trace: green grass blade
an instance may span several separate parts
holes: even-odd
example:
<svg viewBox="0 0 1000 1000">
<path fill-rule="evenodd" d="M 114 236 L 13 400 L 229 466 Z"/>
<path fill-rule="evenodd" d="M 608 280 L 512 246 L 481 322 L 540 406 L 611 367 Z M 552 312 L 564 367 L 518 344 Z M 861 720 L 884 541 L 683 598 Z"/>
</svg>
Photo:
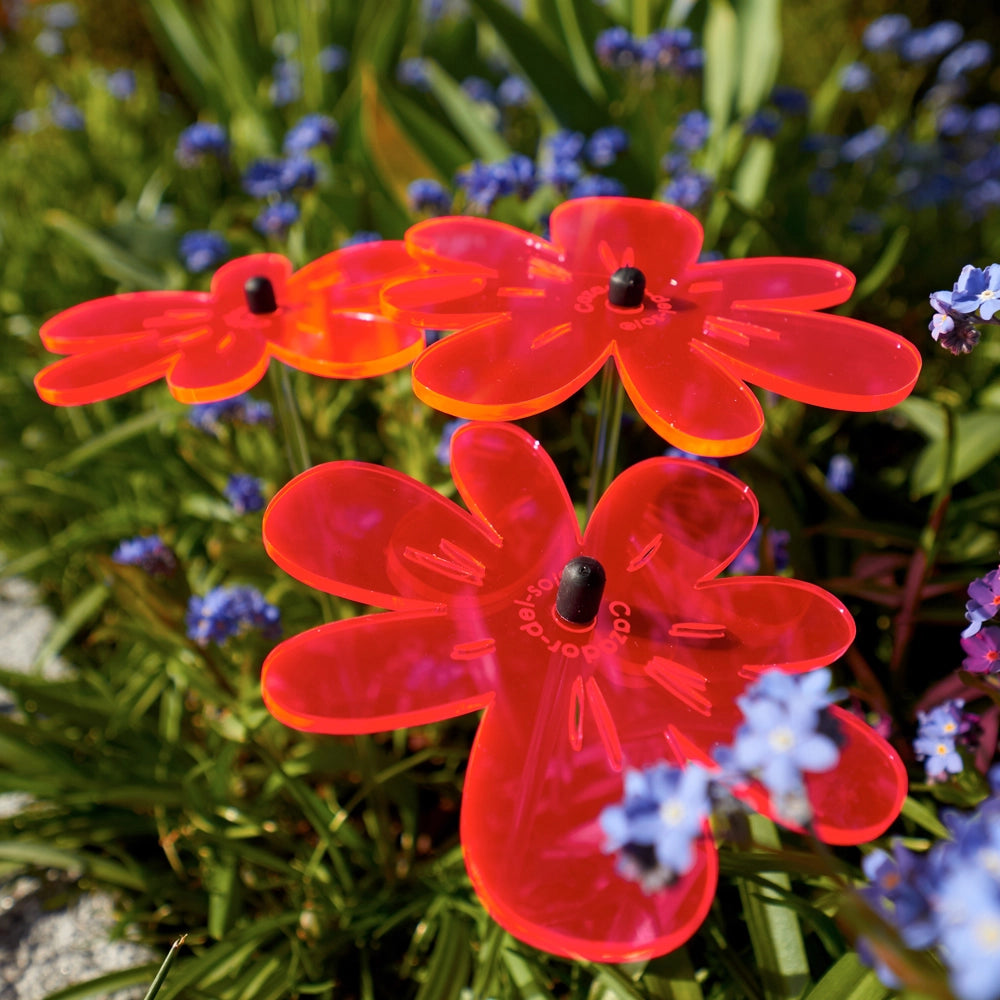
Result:
<svg viewBox="0 0 1000 1000">
<path fill-rule="evenodd" d="M 880 983 L 874 970 L 863 965 L 855 952 L 848 952 L 837 961 L 807 994 L 804 1000 L 884 1000 L 891 995 L 892 991 Z"/>
<path fill-rule="evenodd" d="M 104 274 L 132 288 L 139 289 L 162 289 L 167 281 L 164 273 L 142 265 L 137 261 L 134 253 L 128 248 L 109 238 L 63 210 L 51 209 L 43 215 L 46 225 L 64 236 L 89 255 Z"/>
<path fill-rule="evenodd" d="M 148 964 L 105 974 L 46 995 L 45 1000 L 85 1000 L 90 997 L 107 997 L 116 991 L 146 983 L 157 968 L 155 964 Z"/>
<path fill-rule="evenodd" d="M 742 115 L 749 115 L 760 107 L 769 94 L 775 82 L 780 64 L 782 41 L 780 18 L 780 0 L 741 0 L 738 13 L 741 41 L 741 51 L 739 81 L 737 95 L 737 110 Z"/>
<path fill-rule="evenodd" d="M 143 1000 L 153 1000 L 159 992 L 171 967 L 174 963 L 180 948 L 186 939 L 186 935 L 184 935 L 175 940 L 163 962 L 157 972 Z"/>
<path fill-rule="evenodd" d="M 558 121 L 566 127 L 589 133 L 606 118 L 605 110 L 578 81 L 566 56 L 545 26 L 540 24 L 527 24 L 499 0 L 472 0 L 472 5 L 485 16 L 501 38 L 526 79 L 530 81 Z"/>
<path fill-rule="evenodd" d="M 436 62 L 429 60 L 427 64 L 427 73 L 431 90 L 455 128 L 462 136 L 475 156 L 490 162 L 505 159 L 511 151 L 508 145 L 484 117 L 476 102 L 471 99 L 451 76 Z"/>
<path fill-rule="evenodd" d="M 811 977 L 798 915 L 781 902 L 781 894 L 740 879 L 738 883 L 746 923 L 766 996 L 769 1000 L 794 1000 L 801 996 Z M 780 840 L 774 823 L 762 815 L 753 815 L 748 818 L 754 842 L 776 849 L 780 848 Z M 771 873 L 763 880 L 786 891 L 791 888 L 788 876 L 782 873 Z"/>
</svg>

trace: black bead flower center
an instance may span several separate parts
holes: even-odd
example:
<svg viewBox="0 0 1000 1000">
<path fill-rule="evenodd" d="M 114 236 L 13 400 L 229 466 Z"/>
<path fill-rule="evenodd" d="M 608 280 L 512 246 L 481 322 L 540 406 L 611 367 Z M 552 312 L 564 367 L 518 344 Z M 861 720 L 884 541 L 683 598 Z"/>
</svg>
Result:
<svg viewBox="0 0 1000 1000">
<path fill-rule="evenodd" d="M 245 298 L 249 311 L 254 314 L 267 314 L 276 312 L 278 308 L 273 286 L 269 279 L 263 276 L 255 276 L 248 279 L 244 285 Z"/>
<path fill-rule="evenodd" d="M 579 626 L 589 625 L 596 619 L 606 582 L 606 574 L 601 564 L 595 559 L 585 556 L 581 556 L 568 561 L 562 572 L 556 596 L 555 609 L 558 616 L 568 623 Z"/>
<path fill-rule="evenodd" d="M 621 308 L 636 308 L 642 306 L 646 283 L 645 275 L 642 271 L 634 267 L 620 267 L 612 274 L 609 282 L 608 295 L 608 300 L 611 305 Z"/>
</svg>

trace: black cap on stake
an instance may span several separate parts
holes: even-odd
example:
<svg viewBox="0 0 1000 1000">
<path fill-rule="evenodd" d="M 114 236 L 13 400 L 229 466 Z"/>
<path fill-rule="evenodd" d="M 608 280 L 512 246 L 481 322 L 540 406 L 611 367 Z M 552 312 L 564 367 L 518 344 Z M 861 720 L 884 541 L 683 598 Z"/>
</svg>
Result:
<svg viewBox="0 0 1000 1000">
<path fill-rule="evenodd" d="M 595 559 L 585 556 L 581 556 L 568 561 L 562 572 L 556 596 L 555 609 L 560 618 L 570 624 L 581 626 L 589 625 L 596 619 L 606 582 L 606 574 L 601 564 Z"/>
<path fill-rule="evenodd" d="M 278 308 L 272 283 L 269 279 L 263 276 L 255 276 L 248 279 L 243 286 L 248 309 L 252 314 L 266 314 L 276 312 Z"/>
<path fill-rule="evenodd" d="M 620 267 L 612 274 L 609 283 L 608 300 L 611 305 L 621 308 L 636 308 L 642 305 L 646 284 L 645 276 L 642 271 L 634 267 Z"/>
</svg>

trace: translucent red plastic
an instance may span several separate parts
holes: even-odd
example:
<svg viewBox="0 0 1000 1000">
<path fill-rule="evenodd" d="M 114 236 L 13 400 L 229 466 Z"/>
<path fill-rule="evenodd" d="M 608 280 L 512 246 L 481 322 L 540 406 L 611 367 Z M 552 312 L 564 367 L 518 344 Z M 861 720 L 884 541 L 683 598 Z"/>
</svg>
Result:
<svg viewBox="0 0 1000 1000">
<path fill-rule="evenodd" d="M 566 201 L 551 213 L 551 242 L 499 222 L 469 217 L 443 217 L 419 223 L 406 233 L 406 244 L 426 273 L 387 284 L 382 300 L 389 314 L 423 327 L 459 330 L 424 351 L 413 369 L 414 390 L 425 402 L 448 413 L 472 419 L 511 420 L 540 412 L 567 398 L 589 380 L 611 355 L 636 410 L 658 434 L 681 449 L 704 455 L 733 455 L 752 447 L 761 434 L 764 414 L 745 381 L 798 400 L 833 408 L 864 411 L 892 406 L 910 393 L 920 369 L 920 354 L 910 342 L 884 329 L 849 318 L 814 311 L 845 302 L 855 283 L 847 269 L 827 261 L 795 258 L 765 258 L 696 263 L 703 236 L 699 221 L 678 207 L 640 199 L 598 197 Z M 622 266 L 636 266 L 646 277 L 643 304 L 629 310 L 608 303 L 609 275 Z"/>
<path fill-rule="evenodd" d="M 387 373 L 409 364 L 424 346 L 423 332 L 404 321 L 391 320 L 382 314 L 379 299 L 381 285 L 416 271 L 402 241 L 386 241 L 345 248 L 320 258 L 294 274 L 290 260 L 275 254 L 250 255 L 227 263 L 214 274 L 209 292 L 136 292 L 89 301 L 58 314 L 40 328 L 42 343 L 53 353 L 70 355 L 40 371 L 34 382 L 42 399 L 61 406 L 89 403 L 119 395 L 165 377 L 172 395 L 184 403 L 205 403 L 227 398 L 251 388 L 262 378 L 272 357 L 302 371 L 333 378 L 356 378 Z M 272 287 L 277 309 L 267 313 L 251 313 L 244 288 L 248 278 L 266 278 Z"/>
<path fill-rule="evenodd" d="M 276 496 L 264 514 L 264 542 L 272 558 L 290 574 L 318 589 L 391 610 L 319 626 L 277 645 L 263 665 L 263 697 L 272 714 L 291 727 L 327 733 L 361 733 L 416 725 L 484 709 L 468 766 L 461 815 L 461 835 L 468 872 L 488 911 L 513 934 L 536 947 L 569 957 L 608 962 L 647 958 L 679 947 L 700 925 L 715 894 L 718 860 L 708 831 L 699 839 L 693 870 L 662 892 L 649 896 L 615 872 L 614 859 L 603 853 L 598 815 L 622 796 L 623 769 L 662 761 L 711 763 L 713 746 L 730 743 L 741 716 L 735 700 L 765 667 L 799 672 L 830 663 L 853 641 L 854 622 L 835 597 L 815 586 L 787 578 L 717 577 L 755 529 L 758 503 L 745 485 L 719 469 L 683 459 L 655 458 L 627 469 L 602 497 L 583 535 L 557 470 L 537 441 L 513 424 L 470 424 L 452 437 L 452 473 L 467 511 L 397 471 L 350 461 L 321 465 L 297 477 Z M 848 713 L 834 710 L 846 736 L 838 768 L 808 777 L 820 836 L 837 845 L 868 841 L 882 832 L 898 813 L 908 785 L 901 762 L 889 745 Z M 595 622 L 571 627 L 554 614 L 556 588 L 565 563 L 582 554 L 599 560 L 608 578 Z M 762 787 L 742 790 L 757 809 L 774 814 Z"/>
</svg>

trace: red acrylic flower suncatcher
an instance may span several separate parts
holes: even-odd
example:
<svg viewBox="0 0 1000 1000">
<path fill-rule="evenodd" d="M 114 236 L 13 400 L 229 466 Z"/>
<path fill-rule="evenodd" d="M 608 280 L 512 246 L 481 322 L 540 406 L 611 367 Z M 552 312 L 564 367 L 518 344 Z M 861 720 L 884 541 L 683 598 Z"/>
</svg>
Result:
<svg viewBox="0 0 1000 1000">
<path fill-rule="evenodd" d="M 380 313 L 379 292 L 384 282 L 415 270 L 402 241 L 384 241 L 341 249 L 320 258 L 293 274 L 290 260 L 275 254 L 251 255 L 228 262 L 214 274 L 209 292 L 138 292 L 107 297 L 80 304 L 53 317 L 40 328 L 41 341 L 51 352 L 71 355 L 41 370 L 34 382 L 41 398 L 58 405 L 76 405 L 110 398 L 165 377 L 172 394 L 183 403 L 205 403 L 227 398 L 251 388 L 264 376 L 271 357 L 308 373 L 335 378 L 352 378 L 382 374 L 408 365 L 424 346 L 422 333 L 407 323 L 391 320 Z"/>
<path fill-rule="evenodd" d="M 730 742 L 742 716 L 735 700 L 764 667 L 799 672 L 830 663 L 853 641 L 853 621 L 838 600 L 815 586 L 787 578 L 715 577 L 752 535 L 758 507 L 748 488 L 724 471 L 682 459 L 656 458 L 635 465 L 618 477 L 598 504 L 583 537 L 557 469 L 537 442 L 514 424 L 471 424 L 452 438 L 452 475 L 470 513 L 395 470 L 353 462 L 325 463 L 298 476 L 275 497 L 264 516 L 264 542 L 273 559 L 295 577 L 319 589 L 392 610 L 319 626 L 279 644 L 264 662 L 263 699 L 276 717 L 292 727 L 329 733 L 361 733 L 417 725 L 484 708 L 462 794 L 461 835 L 468 872 L 487 909 L 511 934 L 552 953 L 601 961 L 622 961 L 662 954 L 682 944 L 702 922 L 715 892 L 718 860 L 708 831 L 697 841 L 695 868 L 661 893 L 649 896 L 616 874 L 613 859 L 601 852 L 600 810 L 621 798 L 623 768 L 693 760 L 709 765 L 713 746 Z M 906 791 L 905 771 L 890 746 L 849 713 L 833 709 L 846 737 L 837 769 L 808 778 L 818 835 L 833 843 L 859 843 L 880 834 L 897 814 Z M 567 612 L 560 580 L 568 563 L 583 556 L 597 561 L 607 579 L 602 591 L 579 590 L 580 606 Z M 774 812 L 760 787 L 746 790 L 755 807 Z"/>
<path fill-rule="evenodd" d="M 896 404 L 910 392 L 920 369 L 917 348 L 891 332 L 857 320 L 814 311 L 846 301 L 855 282 L 848 270 L 827 261 L 793 258 L 765 258 L 696 263 L 703 236 L 699 221 L 678 207 L 641 199 L 598 197 L 567 201 L 551 213 L 551 242 L 502 223 L 469 217 L 444 217 L 421 222 L 406 232 L 406 246 L 425 269 L 424 276 L 389 284 L 382 298 L 390 314 L 418 325 L 460 331 L 424 351 L 412 370 L 416 394 L 433 407 L 463 418 L 509 420 L 537 413 L 563 400 L 589 380 L 609 355 L 614 357 L 626 389 L 638 412 L 658 434 L 681 449 L 705 455 L 730 455 L 752 447 L 764 426 L 761 407 L 744 380 L 794 399 L 840 409 L 875 410 Z"/>
</svg>

